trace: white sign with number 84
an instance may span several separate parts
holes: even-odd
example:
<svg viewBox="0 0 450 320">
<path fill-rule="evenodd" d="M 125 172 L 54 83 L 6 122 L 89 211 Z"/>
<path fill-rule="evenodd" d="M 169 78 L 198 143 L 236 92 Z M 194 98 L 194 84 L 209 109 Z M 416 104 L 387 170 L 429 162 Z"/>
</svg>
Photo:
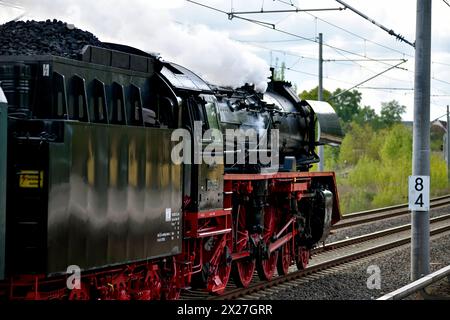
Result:
<svg viewBox="0 0 450 320">
<path fill-rule="evenodd" d="M 429 202 L 430 188 L 430 176 L 409 176 L 409 210 L 418 211 L 429 211 L 430 206 Z"/>
</svg>

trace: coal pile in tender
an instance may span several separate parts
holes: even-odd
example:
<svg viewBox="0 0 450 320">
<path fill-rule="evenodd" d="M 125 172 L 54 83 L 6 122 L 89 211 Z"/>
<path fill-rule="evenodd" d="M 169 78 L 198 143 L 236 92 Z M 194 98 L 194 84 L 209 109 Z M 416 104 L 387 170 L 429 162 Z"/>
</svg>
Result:
<svg viewBox="0 0 450 320">
<path fill-rule="evenodd" d="M 77 56 L 85 45 L 89 45 L 105 47 L 92 33 L 75 28 L 73 26 L 57 20 L 49 20 L 45 21 L 15 21 L 9 22 L 0 26 L 0 55 L 53 55 L 71 58 L 77 58 Z"/>
</svg>

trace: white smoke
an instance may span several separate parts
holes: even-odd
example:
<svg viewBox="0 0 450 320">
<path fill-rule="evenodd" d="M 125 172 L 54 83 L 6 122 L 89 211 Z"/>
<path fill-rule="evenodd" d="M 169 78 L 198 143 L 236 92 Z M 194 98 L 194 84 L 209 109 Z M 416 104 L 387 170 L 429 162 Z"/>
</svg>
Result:
<svg viewBox="0 0 450 320">
<path fill-rule="evenodd" d="M 226 33 L 215 31 L 203 25 L 185 26 L 175 22 L 170 12 L 171 8 L 184 6 L 185 2 L 181 0 L 137 0 L 131 1 L 85 0 L 22 0 L 21 4 L 26 8 L 28 14 L 22 19 L 30 19 L 43 20 L 55 18 L 73 24 L 78 28 L 92 32 L 102 41 L 115 42 L 133 46 L 146 51 L 160 53 L 164 60 L 172 61 L 184 66 L 193 71 L 211 83 L 235 88 L 251 82 L 258 91 L 265 91 L 269 74 L 269 65 L 262 59 L 251 52 L 248 47 L 231 40 Z"/>
</svg>

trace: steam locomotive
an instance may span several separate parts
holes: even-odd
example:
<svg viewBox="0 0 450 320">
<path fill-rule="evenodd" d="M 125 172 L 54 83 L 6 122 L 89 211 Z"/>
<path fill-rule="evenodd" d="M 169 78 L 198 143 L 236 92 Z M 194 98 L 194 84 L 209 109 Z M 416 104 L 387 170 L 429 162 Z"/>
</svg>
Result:
<svg viewBox="0 0 450 320">
<path fill-rule="evenodd" d="M 255 271 L 261 279 L 269 280 L 276 274 L 286 274 L 293 263 L 301 270 L 307 266 L 312 248 L 326 238 L 332 225 L 340 219 L 339 202 L 334 172 L 309 172 L 311 165 L 320 161 L 314 150 L 319 144 L 338 143 L 342 136 L 337 116 L 326 102 L 300 100 L 287 82 L 271 80 L 265 93 L 257 93 L 251 85 L 233 89 L 211 85 L 184 67 L 131 47 L 109 43 L 108 49 L 87 45 L 77 59 L 48 55 L 0 56 L 0 296 L 7 299 L 142 299 L 177 299 L 184 288 L 198 288 L 216 294 L 222 293 L 231 278 L 237 286 L 249 286 Z M 173 154 L 180 142 L 172 136 L 181 128 L 192 134 L 181 146 L 200 146 L 193 152 L 182 151 L 183 162 L 173 161 Z M 264 138 L 267 142 L 264 152 L 270 155 L 278 154 L 276 165 L 250 161 Z M 229 139 L 229 132 L 256 130 L 256 146 L 248 139 L 240 141 Z M 213 163 L 196 162 L 194 157 L 203 156 L 211 145 L 215 146 Z M 211 128 L 222 134 L 213 137 L 206 134 Z M 202 132 L 199 139 L 194 134 L 195 128 Z M 267 166 L 277 169 L 267 173 Z"/>
</svg>

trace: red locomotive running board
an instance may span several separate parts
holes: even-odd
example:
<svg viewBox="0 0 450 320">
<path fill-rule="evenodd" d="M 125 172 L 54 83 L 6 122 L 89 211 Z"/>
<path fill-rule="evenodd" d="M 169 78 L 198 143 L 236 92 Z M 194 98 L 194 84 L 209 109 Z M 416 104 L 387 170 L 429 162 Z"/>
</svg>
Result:
<svg viewBox="0 0 450 320">
<path fill-rule="evenodd" d="M 276 179 L 299 178 L 323 177 L 335 177 L 334 172 L 280 172 L 273 174 L 224 174 L 224 180 L 258 180 Z"/>
</svg>

